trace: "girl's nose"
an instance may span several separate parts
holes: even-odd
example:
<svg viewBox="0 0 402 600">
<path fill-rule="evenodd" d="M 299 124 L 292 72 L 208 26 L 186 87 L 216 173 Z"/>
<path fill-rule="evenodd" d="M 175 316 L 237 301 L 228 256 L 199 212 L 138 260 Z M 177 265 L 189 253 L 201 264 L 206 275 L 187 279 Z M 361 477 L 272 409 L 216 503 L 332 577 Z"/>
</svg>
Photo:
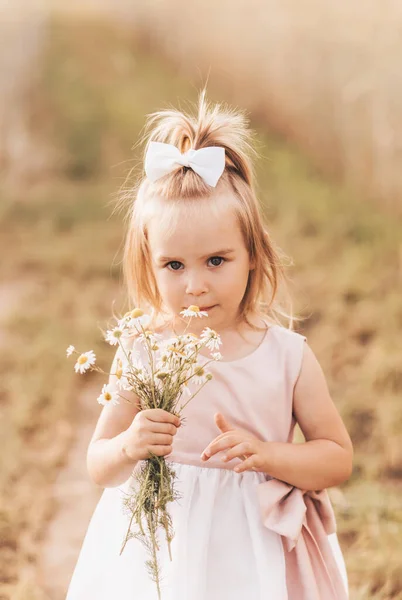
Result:
<svg viewBox="0 0 402 600">
<path fill-rule="evenodd" d="M 208 286 L 206 281 L 198 276 L 193 276 L 188 277 L 186 288 L 186 294 L 190 296 L 199 296 L 208 292 Z"/>
</svg>

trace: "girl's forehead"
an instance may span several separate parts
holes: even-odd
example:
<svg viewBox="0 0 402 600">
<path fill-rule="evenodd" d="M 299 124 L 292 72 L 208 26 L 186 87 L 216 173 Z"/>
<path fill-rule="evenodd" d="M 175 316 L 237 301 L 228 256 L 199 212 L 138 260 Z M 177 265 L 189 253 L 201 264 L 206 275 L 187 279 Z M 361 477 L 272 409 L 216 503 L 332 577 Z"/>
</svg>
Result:
<svg viewBox="0 0 402 600">
<path fill-rule="evenodd" d="M 178 254 L 204 255 L 225 248 L 236 249 L 244 245 L 237 214 L 233 206 L 228 205 L 217 208 L 201 201 L 199 206 L 175 206 L 171 209 L 167 210 L 162 209 L 158 214 L 154 214 L 148 224 L 148 237 L 152 253 L 167 256 Z"/>
</svg>

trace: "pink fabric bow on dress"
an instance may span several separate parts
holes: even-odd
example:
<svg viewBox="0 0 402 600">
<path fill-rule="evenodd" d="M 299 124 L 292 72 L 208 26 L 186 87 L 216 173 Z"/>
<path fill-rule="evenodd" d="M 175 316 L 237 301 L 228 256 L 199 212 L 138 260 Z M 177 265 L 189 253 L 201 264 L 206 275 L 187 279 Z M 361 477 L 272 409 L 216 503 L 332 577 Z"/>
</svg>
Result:
<svg viewBox="0 0 402 600">
<path fill-rule="evenodd" d="M 328 540 L 327 536 L 336 531 L 336 520 L 327 490 L 316 491 L 305 491 L 273 478 L 257 485 L 257 493 L 264 525 L 269 529 L 281 535 L 285 556 L 287 585 L 289 600 L 347 600 L 348 596 L 337 564 Z"/>
</svg>

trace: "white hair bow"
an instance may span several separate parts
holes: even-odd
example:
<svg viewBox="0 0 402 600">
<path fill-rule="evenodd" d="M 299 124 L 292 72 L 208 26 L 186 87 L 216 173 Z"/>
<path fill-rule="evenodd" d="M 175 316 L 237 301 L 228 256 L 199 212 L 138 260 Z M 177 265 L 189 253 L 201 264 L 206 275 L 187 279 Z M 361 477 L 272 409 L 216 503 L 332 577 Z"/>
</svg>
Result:
<svg viewBox="0 0 402 600">
<path fill-rule="evenodd" d="M 197 173 L 210 186 L 215 187 L 225 168 L 225 148 L 214 146 L 203 148 L 197 150 L 191 149 L 182 155 L 179 149 L 174 145 L 165 143 L 150 141 L 145 159 L 145 171 L 148 178 L 153 182 L 176 169 L 178 165 L 189 167 Z"/>
</svg>

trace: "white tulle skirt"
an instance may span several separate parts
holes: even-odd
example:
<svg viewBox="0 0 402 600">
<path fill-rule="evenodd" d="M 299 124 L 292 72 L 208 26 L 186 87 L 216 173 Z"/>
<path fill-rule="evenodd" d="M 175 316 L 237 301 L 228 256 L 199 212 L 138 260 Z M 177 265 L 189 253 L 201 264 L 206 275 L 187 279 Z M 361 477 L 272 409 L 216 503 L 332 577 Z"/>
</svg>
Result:
<svg viewBox="0 0 402 600">
<path fill-rule="evenodd" d="M 182 497 L 169 505 L 169 512 L 172 517 L 175 536 L 171 544 L 172 562 L 162 531 L 159 535 L 160 550 L 158 555 L 163 577 L 161 584 L 162 600 L 268 600 L 287 600 L 284 553 L 280 536 L 264 527 L 261 521 L 255 486 L 265 480 L 263 474 L 249 471 L 239 474 L 231 470 L 172 463 L 177 474 L 176 487 Z M 129 490 L 130 481 L 119 488 L 105 489 L 93 513 L 70 584 L 66 600 L 158 600 L 156 585 L 149 576 L 145 564 L 149 557 L 145 547 L 138 539 L 130 539 L 121 555 L 120 551 L 130 521 L 123 509 L 123 497 Z M 346 569 L 336 534 L 332 534 L 329 539 L 347 588 Z"/>
</svg>

